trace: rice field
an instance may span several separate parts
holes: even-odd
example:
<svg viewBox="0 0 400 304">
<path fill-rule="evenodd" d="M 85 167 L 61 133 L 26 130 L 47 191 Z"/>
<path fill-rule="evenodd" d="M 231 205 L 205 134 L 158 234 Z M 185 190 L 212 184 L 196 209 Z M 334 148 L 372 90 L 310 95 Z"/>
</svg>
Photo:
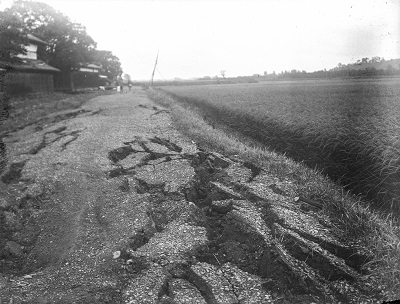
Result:
<svg viewBox="0 0 400 304">
<path fill-rule="evenodd" d="M 321 80 L 267 82 L 252 84 L 205 85 L 197 86 L 168 86 L 162 88 L 179 101 L 196 108 L 207 120 L 231 129 L 255 140 L 260 144 L 319 170 L 344 186 L 354 194 L 360 194 L 381 210 L 400 212 L 400 78 L 376 78 L 371 79 Z"/>
</svg>

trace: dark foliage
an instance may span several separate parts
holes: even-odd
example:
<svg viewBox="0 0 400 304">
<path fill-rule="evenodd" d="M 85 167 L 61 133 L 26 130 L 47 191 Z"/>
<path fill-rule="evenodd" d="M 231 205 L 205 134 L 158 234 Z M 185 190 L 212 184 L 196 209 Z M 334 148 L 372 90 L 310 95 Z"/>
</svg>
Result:
<svg viewBox="0 0 400 304">
<path fill-rule="evenodd" d="M 102 67 L 102 74 L 107 76 L 111 80 L 116 78 L 122 75 L 123 70 L 122 72 L 121 64 L 118 57 L 114 55 L 111 51 L 101 50 L 94 50 L 91 52 L 92 62 L 93 62 Z"/>
<path fill-rule="evenodd" d="M 10 15 L 21 24 L 24 31 L 31 33 L 35 36 L 42 39 L 48 43 L 43 54 L 45 60 L 52 66 L 62 69 L 72 69 L 77 68 L 83 63 L 89 62 L 91 51 L 95 49 L 96 45 L 95 41 L 87 34 L 84 26 L 78 23 L 73 22 L 65 15 L 45 3 L 16 0 L 11 8 L 7 9 L 6 13 Z"/>
<path fill-rule="evenodd" d="M 0 63 L 4 70 L 5 69 L 10 68 L 13 64 L 22 62 L 21 60 L 17 55 L 26 53 L 25 45 L 27 44 L 27 40 L 26 33 L 23 31 L 21 29 L 23 25 L 21 20 L 16 17 L 8 12 L 0 12 Z"/>
</svg>

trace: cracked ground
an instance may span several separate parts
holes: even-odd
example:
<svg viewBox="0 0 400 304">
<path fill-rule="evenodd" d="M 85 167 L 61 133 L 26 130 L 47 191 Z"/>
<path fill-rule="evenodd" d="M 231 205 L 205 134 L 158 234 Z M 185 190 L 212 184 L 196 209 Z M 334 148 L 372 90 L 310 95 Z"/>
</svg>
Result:
<svg viewBox="0 0 400 304">
<path fill-rule="evenodd" d="M 2 200 L 0 207 L 0 303 L 232 303 L 304 303 L 375 302 L 369 286 L 362 278 L 361 266 L 367 259 L 361 251 L 340 239 L 329 220 L 321 215 L 319 205 L 305 199 L 301 201 L 291 190 L 289 182 L 278 180 L 253 164 L 229 159 L 215 152 L 199 150 L 194 143 L 180 135 L 173 127 L 168 110 L 155 105 L 140 88 L 128 93 L 97 97 L 79 109 L 57 113 L 6 137 L 8 163 L 1 177 Z"/>
</svg>

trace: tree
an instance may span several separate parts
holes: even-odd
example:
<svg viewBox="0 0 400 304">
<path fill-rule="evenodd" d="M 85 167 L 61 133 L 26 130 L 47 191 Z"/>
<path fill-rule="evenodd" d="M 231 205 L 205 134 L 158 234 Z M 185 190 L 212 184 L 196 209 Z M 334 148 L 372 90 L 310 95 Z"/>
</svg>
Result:
<svg viewBox="0 0 400 304">
<path fill-rule="evenodd" d="M 362 58 L 361 62 L 364 63 L 368 63 L 369 62 L 369 58 L 367 57 L 363 58 Z"/>
<path fill-rule="evenodd" d="M 374 56 L 373 58 L 372 56 L 371 63 L 379 63 L 381 60 L 382 59 L 378 56 Z"/>
<path fill-rule="evenodd" d="M 66 16 L 45 3 L 25 1 L 26 0 L 17 0 L 6 12 L 18 19 L 23 25 L 22 29 L 44 40 L 48 43 L 45 54 L 46 61 L 51 65 L 61 69 L 72 69 L 79 68 L 80 64 L 89 62 L 91 51 L 95 49 L 96 45 L 95 41 L 86 33 L 85 27 L 78 23 L 74 23 Z"/>
<path fill-rule="evenodd" d="M 123 79 L 125 80 L 123 81 L 129 83 L 131 80 L 131 76 L 128 74 L 124 74 Z"/>
<path fill-rule="evenodd" d="M 391 74 L 395 71 L 394 67 L 390 64 L 386 67 L 387 72 L 390 74 Z"/>
<path fill-rule="evenodd" d="M 15 64 L 22 63 L 22 59 L 17 56 L 20 54 L 26 54 L 25 44 L 27 46 L 27 36 L 25 32 L 21 30 L 23 25 L 18 18 L 6 12 L 0 12 L 0 123 L 9 117 L 10 105 L 9 98 L 7 95 L 7 87 L 5 83 L 5 78 L 8 71 L 12 69 Z M 0 137 L 0 167 L 4 165 L 5 153 L 5 145 Z"/>
<path fill-rule="evenodd" d="M 109 79 L 113 80 L 122 75 L 123 70 L 122 72 L 121 64 L 118 57 L 114 55 L 111 51 L 99 50 L 93 50 L 91 53 L 92 62 L 96 63 L 102 67 L 102 74 L 106 75 Z"/>
<path fill-rule="evenodd" d="M 226 70 L 221 70 L 220 73 L 223 78 L 225 78 Z"/>
<path fill-rule="evenodd" d="M 12 15 L 7 12 L 0 12 L 0 60 L 3 64 L 11 66 L 16 63 L 20 63 L 21 59 L 16 55 L 22 54 L 26 54 L 26 50 L 24 46 L 27 45 L 27 36 L 25 32 L 21 30 L 23 24 L 19 19 Z"/>
</svg>

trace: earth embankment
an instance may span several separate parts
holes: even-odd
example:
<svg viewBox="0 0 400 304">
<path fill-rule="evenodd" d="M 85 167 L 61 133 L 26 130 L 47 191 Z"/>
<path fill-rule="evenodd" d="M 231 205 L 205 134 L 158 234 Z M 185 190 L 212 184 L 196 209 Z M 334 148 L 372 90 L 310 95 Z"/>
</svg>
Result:
<svg viewBox="0 0 400 304">
<path fill-rule="evenodd" d="M 174 128 L 167 109 L 153 103 L 140 88 L 132 91 L 95 98 L 80 108 L 56 113 L 5 137 L 8 163 L 1 177 L 0 299 L 6 303 L 291 303 L 375 302 L 377 293 L 369 284 L 364 267 L 369 257 L 363 249 L 343 237 L 323 211 L 325 205 L 297 196 L 289 179 L 279 179 L 266 170 L 236 158 L 228 158 L 216 152 L 199 149 L 195 143 L 184 137 Z"/>
</svg>

